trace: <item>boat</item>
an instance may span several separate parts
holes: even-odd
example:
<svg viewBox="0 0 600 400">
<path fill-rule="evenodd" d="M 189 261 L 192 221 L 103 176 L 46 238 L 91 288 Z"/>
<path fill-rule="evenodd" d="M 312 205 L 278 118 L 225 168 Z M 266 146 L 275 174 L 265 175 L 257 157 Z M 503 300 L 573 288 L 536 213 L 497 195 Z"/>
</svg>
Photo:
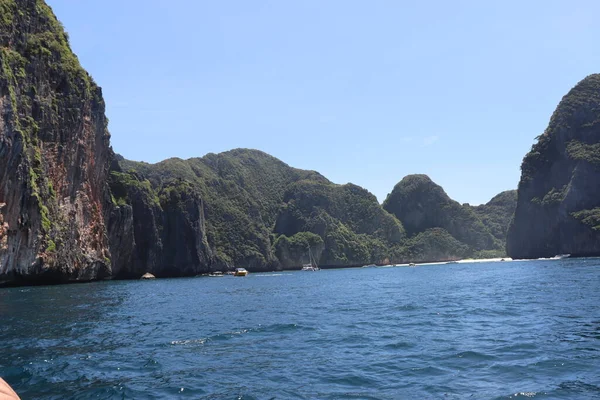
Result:
<svg viewBox="0 0 600 400">
<path fill-rule="evenodd" d="M 411 262 L 411 263 L 408 264 L 409 267 L 415 267 L 416 265 L 416 264 Z"/>
<path fill-rule="evenodd" d="M 231 276 L 235 275 L 234 271 L 227 271 L 226 270 L 225 275 L 231 275 Z"/>
<path fill-rule="evenodd" d="M 309 245 L 308 249 L 309 257 L 309 263 L 307 264 L 303 264 L 301 271 L 319 271 L 320 269 L 318 266 L 316 261 L 312 255 L 312 253 Z"/>
<path fill-rule="evenodd" d="M 215 271 L 215 272 L 209 274 L 208 276 L 211 277 L 222 277 L 224 276 L 223 272 L 219 271 Z"/>
<path fill-rule="evenodd" d="M 248 275 L 248 271 L 244 268 L 236 268 L 234 272 L 234 276 L 246 276 Z"/>
<path fill-rule="evenodd" d="M 378 266 L 375 264 L 368 264 L 370 265 L 365 265 L 361 267 L 363 268 L 373 268 Z"/>
</svg>

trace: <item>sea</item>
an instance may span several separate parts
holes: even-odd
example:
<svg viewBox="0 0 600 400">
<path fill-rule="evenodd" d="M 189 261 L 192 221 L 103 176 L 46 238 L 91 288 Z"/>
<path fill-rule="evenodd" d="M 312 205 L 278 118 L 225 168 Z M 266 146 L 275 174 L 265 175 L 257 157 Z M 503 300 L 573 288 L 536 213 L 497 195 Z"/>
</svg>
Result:
<svg viewBox="0 0 600 400">
<path fill-rule="evenodd" d="M 81 284 L 0 289 L 0 374 L 23 399 L 433 399 L 600 399 L 600 259 L 564 259 L 527 261 L 465 263 L 402 267 L 341 269 L 304 272 L 253 273 L 246 277 L 205 277 L 132 281 L 111 281 Z"/>
</svg>

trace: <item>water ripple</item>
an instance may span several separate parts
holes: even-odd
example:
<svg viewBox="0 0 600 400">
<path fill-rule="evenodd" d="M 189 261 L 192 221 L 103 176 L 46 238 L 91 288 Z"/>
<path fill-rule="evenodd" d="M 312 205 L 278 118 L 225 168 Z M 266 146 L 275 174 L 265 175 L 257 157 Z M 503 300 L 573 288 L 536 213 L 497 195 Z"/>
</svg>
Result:
<svg viewBox="0 0 600 400">
<path fill-rule="evenodd" d="M 330 270 L 313 273 L 252 274 L 245 279 L 172 279 L 147 282 L 106 282 L 82 285 L 0 289 L 0 375 L 9 381 L 23 398 L 66 399 L 151 399 L 174 398 L 213 399 L 393 399 L 397 398 L 584 399 L 600 398 L 600 290 L 600 263 L 595 259 L 575 260 L 440 265 L 417 268 Z"/>
</svg>

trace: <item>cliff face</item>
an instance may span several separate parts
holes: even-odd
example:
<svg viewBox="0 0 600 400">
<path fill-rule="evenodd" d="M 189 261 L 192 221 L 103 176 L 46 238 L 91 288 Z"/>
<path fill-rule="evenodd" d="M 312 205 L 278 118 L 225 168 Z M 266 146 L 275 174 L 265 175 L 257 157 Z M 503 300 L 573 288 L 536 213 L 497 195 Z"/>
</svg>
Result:
<svg viewBox="0 0 600 400">
<path fill-rule="evenodd" d="M 594 74 L 587 77 L 576 85 L 561 101 L 550 120 L 549 126 L 523 160 L 521 178 L 518 189 L 518 202 L 514 220 L 508 232 L 507 253 L 514 258 L 531 258 L 548 257 L 565 253 L 581 256 L 600 255 L 600 187 L 598 183 L 600 176 L 600 74 Z"/>
<path fill-rule="evenodd" d="M 371 193 L 355 185 L 335 185 L 316 172 L 295 169 L 267 154 L 255 150 L 238 149 L 227 152 L 188 160 L 170 159 L 153 165 L 120 160 L 124 173 L 113 172 L 113 178 L 120 177 L 121 181 L 129 181 L 128 189 L 120 190 L 114 179 L 112 186 L 116 197 L 125 198 L 122 202 L 133 208 L 136 248 L 140 248 L 140 243 L 162 243 L 163 248 L 156 250 L 162 254 L 170 254 L 174 250 L 163 246 L 170 236 L 163 228 L 173 221 L 173 216 L 167 212 L 164 194 L 169 186 L 184 185 L 201 197 L 203 206 L 203 228 L 171 242 L 176 243 L 197 238 L 199 233 L 203 234 L 200 272 L 224 268 L 243 267 L 255 271 L 300 267 L 303 263 L 307 263 L 309 246 L 320 265 L 333 266 L 363 265 L 367 263 L 389 261 L 392 247 L 404 238 L 403 226 L 391 215 L 385 212 Z M 146 187 L 149 200 L 136 203 L 131 193 L 137 187 Z"/>
<path fill-rule="evenodd" d="M 489 219 L 500 227 L 493 236 L 477 214 L 498 208 L 481 209 L 463 206 L 449 199 L 442 189 L 424 176 L 410 176 L 400 182 L 385 203 L 386 212 L 370 192 L 353 184 L 335 185 L 316 172 L 296 169 L 261 151 L 240 149 L 187 160 L 171 159 L 153 165 L 116 158 L 111 150 L 101 91 L 81 66 L 69 46 L 65 31 L 43 0 L 0 0 L 0 282 L 57 282 L 111 278 L 137 278 L 147 271 L 157 276 L 186 276 L 241 266 L 256 271 L 298 267 L 308 261 L 308 248 L 322 266 L 344 266 L 394 262 L 452 260 L 495 248 L 503 233 L 502 217 Z M 593 145 L 583 139 L 569 144 L 572 158 L 593 157 Z M 594 209 L 581 208 L 577 219 L 600 225 Z"/>
<path fill-rule="evenodd" d="M 504 247 L 506 240 L 507 232 L 513 217 L 517 203 L 517 190 L 510 190 L 502 192 L 491 199 L 488 203 L 481 205 L 472 207 L 475 213 L 489 231 Z"/>
<path fill-rule="evenodd" d="M 284 195 L 283 202 L 275 226 L 275 233 L 288 238 L 302 232 L 311 232 L 320 236 L 324 244 L 319 263 L 326 266 L 341 266 L 360 265 L 372 263 L 389 263 L 392 259 L 392 248 L 402 242 L 405 237 L 404 229 L 399 221 L 383 209 L 374 195 L 362 188 L 351 184 L 342 185 L 304 180 L 291 185 Z"/>
<path fill-rule="evenodd" d="M 195 240 L 201 236 L 203 261 L 199 267 L 201 272 L 224 268 L 243 267 L 256 271 L 272 270 L 280 266 L 273 250 L 273 229 L 286 187 L 296 180 L 307 178 L 326 181 L 322 176 L 314 172 L 297 170 L 262 152 L 253 150 L 238 149 L 219 154 L 209 154 L 205 157 L 186 160 L 171 159 L 155 164 L 140 163 L 124 160 L 120 161 L 125 177 L 147 188 L 148 197 L 159 207 L 152 218 L 141 217 L 140 209 L 148 210 L 150 202 L 134 204 L 129 194 L 125 202 L 133 207 L 135 223 L 137 227 L 136 245 L 142 242 L 155 243 L 156 239 L 147 237 L 153 229 L 147 229 L 148 220 L 156 221 L 157 237 L 167 234 L 163 229 L 173 222 L 166 197 L 180 194 L 181 187 L 189 189 L 198 203 L 202 222 L 192 223 L 196 230 L 188 240 Z M 162 251 L 166 255 L 173 250 L 165 247 Z M 187 218 L 192 214 L 185 212 L 182 217 Z"/>
<path fill-rule="evenodd" d="M 442 188 L 425 175 L 411 175 L 402 179 L 388 196 L 383 205 L 384 209 L 393 214 L 401 221 L 409 235 L 414 235 L 432 228 L 442 228 L 458 240 L 474 250 L 487 250 L 499 247 L 493 237 L 472 209 L 468 206 L 464 206 L 449 198 Z"/>
<path fill-rule="evenodd" d="M 104 221 L 105 213 L 110 213 L 110 197 L 106 180 L 111 153 L 101 92 L 70 50 L 66 34 L 48 6 L 42 0 L 0 0 L 0 274 L 0 281 L 24 279 L 63 280 L 91 279 L 111 275 L 110 255 Z"/>
<path fill-rule="evenodd" d="M 164 256 L 175 252 L 174 243 L 197 243 L 186 250 L 189 254 L 198 254 L 189 265 L 196 265 L 195 273 L 241 266 L 254 271 L 299 267 L 308 262 L 308 248 L 321 266 L 357 266 L 369 264 L 456 260 L 467 257 L 504 256 L 504 235 L 514 209 L 515 197 L 513 192 L 502 193 L 483 206 L 474 207 L 459 204 L 448 197 L 441 187 L 422 175 L 405 177 L 396 187 L 382 207 L 373 194 L 353 184 L 339 185 L 332 183 L 316 172 L 295 169 L 267 154 L 256 150 L 238 149 L 188 160 L 172 159 L 155 164 L 119 160 L 121 172 L 112 171 L 111 186 L 117 203 L 124 209 L 132 206 L 135 244 L 132 261 L 128 263 L 138 275 L 142 267 L 156 274 L 167 262 Z M 200 223 L 191 223 L 189 212 L 181 213 L 179 218 L 192 228 L 175 240 L 171 240 L 173 234 L 184 232 L 180 227 L 168 234 L 165 227 L 176 219 L 169 210 L 166 193 L 179 193 L 183 186 L 201 202 L 204 217 L 199 219 Z M 180 271 L 178 262 L 165 275 L 190 274 Z"/>
<path fill-rule="evenodd" d="M 147 271 L 159 277 L 174 276 L 188 276 L 209 271 L 214 259 L 212 251 L 208 244 L 203 201 L 199 194 L 185 180 L 174 181 L 157 191 L 153 190 L 149 182 L 140 177 L 135 173 L 125 173 L 115 169 L 111 170 L 110 184 L 113 196 L 112 200 L 116 205 L 111 217 L 110 228 L 111 248 L 113 259 L 113 275 L 118 278 L 137 278 Z"/>
</svg>

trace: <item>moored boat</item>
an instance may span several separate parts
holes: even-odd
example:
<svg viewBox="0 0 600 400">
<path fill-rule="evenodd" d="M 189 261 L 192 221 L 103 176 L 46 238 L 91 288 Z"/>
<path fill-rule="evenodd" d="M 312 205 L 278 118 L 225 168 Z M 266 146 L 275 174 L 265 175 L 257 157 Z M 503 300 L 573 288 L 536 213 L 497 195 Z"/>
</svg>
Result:
<svg viewBox="0 0 600 400">
<path fill-rule="evenodd" d="M 312 254 L 311 250 L 309 245 L 308 249 L 309 257 L 309 263 L 307 264 L 303 264 L 301 271 L 319 271 L 320 269 L 317 264 L 316 260 L 312 255 Z"/>
<path fill-rule="evenodd" d="M 248 271 L 244 268 L 236 268 L 234 274 L 234 276 L 246 276 L 248 275 Z"/>
</svg>

